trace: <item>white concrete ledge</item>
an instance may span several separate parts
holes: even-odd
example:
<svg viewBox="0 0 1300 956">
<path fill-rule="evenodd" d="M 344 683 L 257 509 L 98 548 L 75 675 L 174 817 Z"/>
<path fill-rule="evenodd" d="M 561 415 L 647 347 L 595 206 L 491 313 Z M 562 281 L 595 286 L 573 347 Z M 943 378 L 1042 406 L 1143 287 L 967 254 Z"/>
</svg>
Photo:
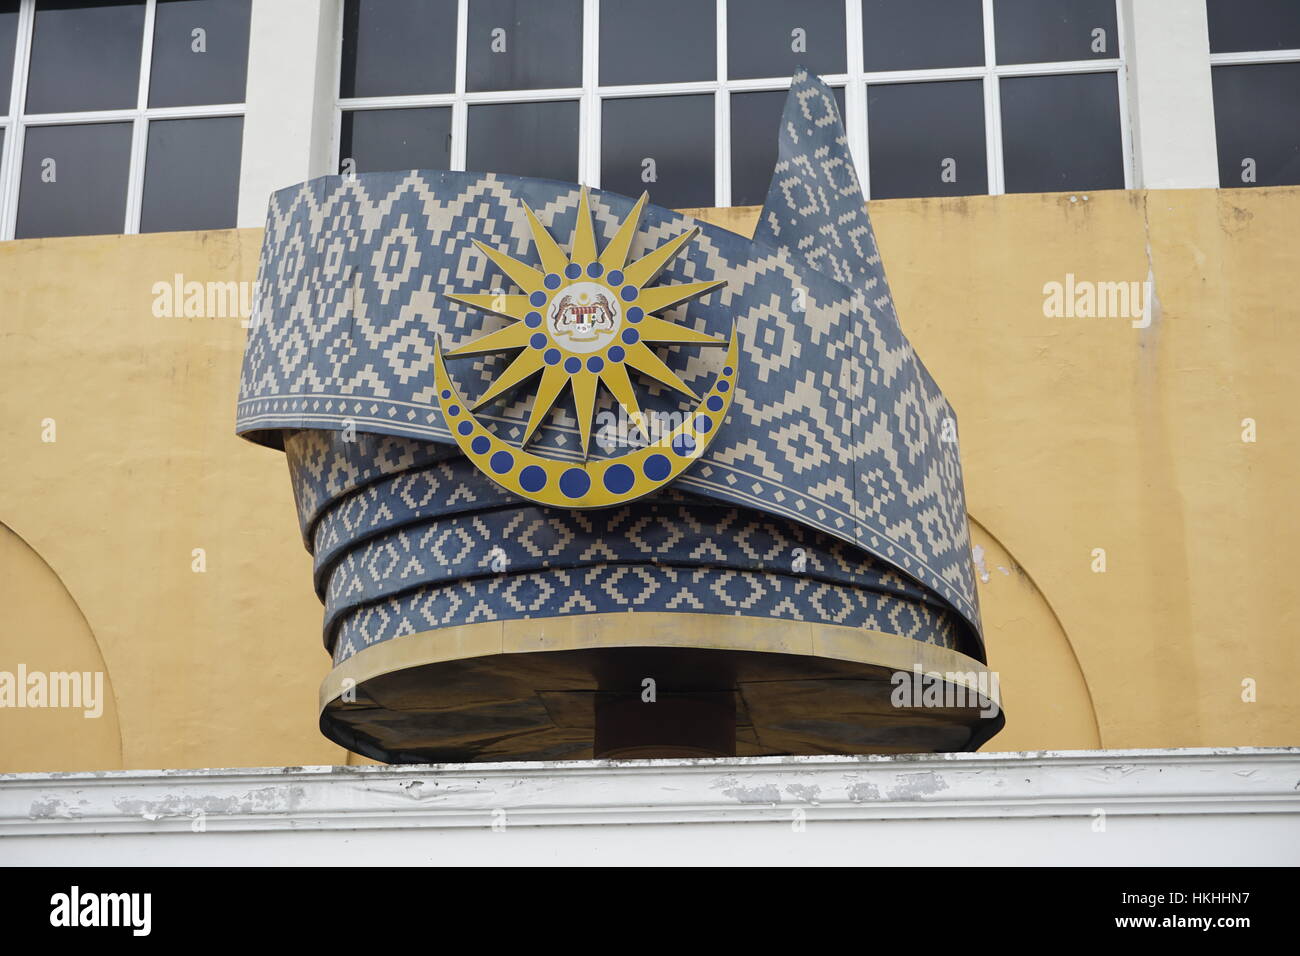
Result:
<svg viewBox="0 0 1300 956">
<path fill-rule="evenodd" d="M 716 862 L 720 851 L 732 862 L 937 862 L 930 851 L 978 854 L 984 864 L 1020 862 L 1300 863 L 1300 748 L 925 755 L 901 757 L 814 757 L 434 765 L 397 767 L 331 767 L 0 775 L 0 863 L 262 862 L 360 862 Z"/>
</svg>

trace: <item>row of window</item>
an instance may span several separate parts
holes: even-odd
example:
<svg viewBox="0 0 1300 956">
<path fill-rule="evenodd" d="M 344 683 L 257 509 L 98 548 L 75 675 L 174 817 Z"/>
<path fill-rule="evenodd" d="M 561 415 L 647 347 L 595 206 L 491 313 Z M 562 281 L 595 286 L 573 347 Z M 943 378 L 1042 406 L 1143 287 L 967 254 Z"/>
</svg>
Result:
<svg viewBox="0 0 1300 956">
<path fill-rule="evenodd" d="M 602 0 L 598 4 L 598 84 L 611 86 L 788 77 L 801 64 L 822 75 L 845 74 L 849 69 L 847 10 L 845 0 L 725 0 L 724 72 L 719 76 L 718 14 L 714 4 L 695 0 Z M 346 0 L 339 95 L 345 98 L 451 93 L 457 90 L 458 0 Z M 583 87 L 584 0 L 473 0 L 467 7 L 464 92 L 574 88 Z M 983 0 L 862 0 L 860 38 L 865 72 L 984 66 L 986 61 Z M 1117 39 L 1115 0 L 994 0 L 995 63 L 1016 64 L 1115 57 Z"/>
<path fill-rule="evenodd" d="M 182 107 L 244 102 L 251 0 L 141 0 L 42 0 L 35 4 L 22 112 L 27 116 L 105 110 Z M 0 0 L 0 115 L 8 114 L 21 6 L 19 0 Z M 150 72 L 145 104 L 138 104 L 141 69 L 146 64 Z M 143 58 L 146 15 L 151 12 L 154 23 L 149 39 L 151 57 Z"/>
<path fill-rule="evenodd" d="M 19 180 L 20 197 L 15 226 L 15 238 L 122 233 L 127 208 L 134 124 L 127 122 L 35 126 L 27 128 Z M 152 120 L 148 125 L 138 226 L 139 232 L 176 231 L 234 227 L 237 206 L 243 119 L 239 116 Z"/>
<path fill-rule="evenodd" d="M 1126 182 L 1125 112 L 1117 12 L 1111 0 L 667 0 L 343 0 L 337 151 L 340 172 L 419 168 L 460 168 L 599 183 L 604 188 L 635 195 L 648 188 L 656 204 L 678 207 L 762 203 L 774 161 L 784 77 L 804 63 L 831 81 L 871 198 L 1122 188 Z M 0 0 L 0 238 L 227 227 L 236 222 L 251 0 Z M 1300 3 L 1294 0 L 1207 0 L 1221 185 L 1300 184 Z"/>
<path fill-rule="evenodd" d="M 233 227 L 236 223 L 251 8 L 251 0 L 0 0 L 0 171 L 1 236 L 30 237 Z"/>
<path fill-rule="evenodd" d="M 469 169 L 599 183 L 602 188 L 637 194 L 648 187 L 656 203 L 675 207 L 762 203 L 772 172 L 786 76 L 805 65 L 832 83 L 870 198 L 984 194 L 991 192 L 1123 188 L 1126 184 L 1123 107 L 1118 94 L 1119 34 L 1115 0 L 721 0 L 433 0 L 344 0 L 340 73 L 339 171 L 346 172 L 425 167 Z"/>
<path fill-rule="evenodd" d="M 1001 78 L 999 84 L 1005 189 L 1010 192 L 1124 188 L 1124 166 L 1115 72 Z M 867 89 L 870 187 L 873 198 L 986 194 L 989 190 L 983 82 L 979 79 L 870 85 Z M 715 94 L 604 99 L 601 105 L 600 186 L 633 196 L 648 188 L 657 203 L 678 208 L 715 204 Z M 578 179 L 580 103 L 569 101 L 468 105 L 466 168 L 570 181 Z M 346 111 L 343 115 L 340 140 L 341 172 L 451 167 L 452 107 L 434 107 Z M 729 95 L 731 204 L 754 205 L 763 203 L 776 159 L 776 134 L 786 96 L 784 91 L 735 92 Z M 835 89 L 840 111 L 844 111 L 843 89 Z"/>
<path fill-rule="evenodd" d="M 1206 0 L 1220 185 L 1225 188 L 1300 184 L 1300 3 L 1295 0 Z"/>
</svg>

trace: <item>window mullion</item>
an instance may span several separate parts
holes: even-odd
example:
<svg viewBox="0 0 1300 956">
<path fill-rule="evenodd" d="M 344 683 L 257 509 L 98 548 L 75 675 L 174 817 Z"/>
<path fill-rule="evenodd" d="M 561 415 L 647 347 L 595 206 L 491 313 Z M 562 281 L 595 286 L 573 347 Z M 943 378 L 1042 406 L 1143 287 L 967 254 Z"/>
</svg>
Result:
<svg viewBox="0 0 1300 956">
<path fill-rule="evenodd" d="M 731 207 L 730 122 L 730 103 L 727 82 L 727 0 L 716 0 L 716 55 L 718 87 L 714 97 L 714 205 L 720 207 Z"/>
<path fill-rule="evenodd" d="M 25 126 L 23 122 L 33 29 L 35 0 L 24 0 L 20 6 L 15 41 L 15 56 L 9 110 L 9 125 L 6 131 L 0 174 L 0 238 L 5 240 L 14 238 L 19 198 L 19 191 L 25 135 Z"/>
<path fill-rule="evenodd" d="M 452 170 L 464 171 L 466 167 L 467 147 L 467 118 L 468 105 L 465 98 L 468 51 L 468 0 L 458 0 L 457 24 L 455 96 L 452 108 L 451 137 L 451 144 L 449 152 L 449 165 Z"/>
<path fill-rule="evenodd" d="M 868 200 L 870 196 L 866 88 L 864 78 L 863 22 L 861 0 L 846 0 L 846 61 L 848 73 L 845 85 L 845 111 L 847 115 L 843 117 L 851 155 L 854 160 L 863 197 Z"/>
<path fill-rule="evenodd" d="M 598 93 L 599 77 L 599 0 L 584 0 L 583 11 L 583 89 L 579 104 L 578 182 L 598 188 L 600 180 L 600 158 L 601 100 Z"/>
<path fill-rule="evenodd" d="M 1116 2 L 1116 52 L 1120 62 L 1115 74 L 1121 132 L 1121 145 L 1123 157 L 1124 189 L 1135 189 L 1136 181 L 1132 131 L 1130 123 L 1127 49 L 1127 25 L 1123 3 Z"/>
<path fill-rule="evenodd" d="M 990 195 L 1001 195 L 1005 193 L 1004 162 L 1002 144 L 999 75 L 996 68 L 995 21 L 993 8 L 994 0 L 983 0 L 984 50 L 985 54 L 984 95 L 987 188 Z"/>
<path fill-rule="evenodd" d="M 147 115 L 156 6 L 157 0 L 147 0 L 144 20 L 138 86 L 137 104 L 133 123 L 131 155 L 128 168 L 128 180 L 123 233 L 134 234 L 140 231 L 141 212 L 147 149 L 148 125 Z"/>
</svg>

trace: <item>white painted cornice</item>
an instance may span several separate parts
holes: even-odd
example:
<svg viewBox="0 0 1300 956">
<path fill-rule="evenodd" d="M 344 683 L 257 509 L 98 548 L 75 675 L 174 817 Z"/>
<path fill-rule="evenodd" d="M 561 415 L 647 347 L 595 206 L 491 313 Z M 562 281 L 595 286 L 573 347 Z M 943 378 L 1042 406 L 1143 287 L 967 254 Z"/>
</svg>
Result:
<svg viewBox="0 0 1300 956">
<path fill-rule="evenodd" d="M 1095 817 L 1098 811 L 1115 816 L 1300 814 L 1300 748 L 1270 749 L 1211 749 L 950 754 L 882 757 L 808 757 L 426 765 L 391 767 L 311 767 L 0 775 L 0 855 L 7 837 L 187 833 L 200 817 L 206 832 L 309 831 L 484 828 L 503 818 L 512 827 L 585 826 L 790 821 L 800 809 L 809 821 L 852 821 Z"/>
</svg>

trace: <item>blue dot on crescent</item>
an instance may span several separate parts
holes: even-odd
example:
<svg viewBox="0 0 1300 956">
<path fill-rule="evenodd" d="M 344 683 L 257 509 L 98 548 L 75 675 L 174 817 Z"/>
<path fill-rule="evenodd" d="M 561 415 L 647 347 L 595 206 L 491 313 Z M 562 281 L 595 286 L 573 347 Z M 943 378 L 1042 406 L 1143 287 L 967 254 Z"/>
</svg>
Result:
<svg viewBox="0 0 1300 956">
<path fill-rule="evenodd" d="M 661 454 L 653 454 L 646 458 L 642 466 L 643 473 L 652 481 L 661 481 L 667 478 L 671 471 L 671 464 L 668 458 Z"/>
<path fill-rule="evenodd" d="M 559 480 L 559 486 L 562 493 L 567 497 L 573 499 L 580 498 L 589 491 L 591 483 L 590 478 L 585 470 L 578 468 L 570 468 L 563 472 Z"/>
<path fill-rule="evenodd" d="M 619 463 L 610 466 L 606 471 L 603 477 L 603 482 L 606 489 L 614 494 L 624 494 L 631 490 L 635 481 L 635 476 L 631 468 L 624 464 Z"/>
<path fill-rule="evenodd" d="M 544 487 L 547 481 L 546 471 L 538 465 L 529 465 L 520 471 L 519 480 L 520 486 L 529 493 L 536 493 Z"/>
</svg>

